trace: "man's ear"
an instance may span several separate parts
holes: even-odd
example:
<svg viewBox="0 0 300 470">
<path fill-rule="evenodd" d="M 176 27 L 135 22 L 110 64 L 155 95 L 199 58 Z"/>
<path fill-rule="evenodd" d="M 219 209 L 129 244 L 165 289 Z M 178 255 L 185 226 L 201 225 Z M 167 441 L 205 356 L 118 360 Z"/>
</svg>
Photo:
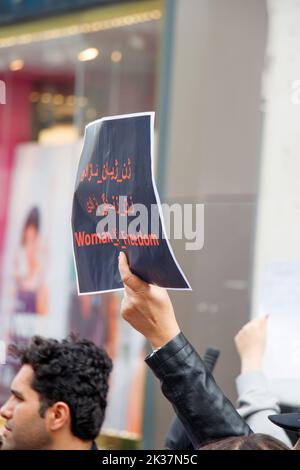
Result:
<svg viewBox="0 0 300 470">
<path fill-rule="evenodd" d="M 47 426 L 50 431 L 56 431 L 61 429 L 67 425 L 69 426 L 71 421 L 70 411 L 69 407 L 65 402 L 59 401 L 47 409 L 46 414 Z"/>
</svg>

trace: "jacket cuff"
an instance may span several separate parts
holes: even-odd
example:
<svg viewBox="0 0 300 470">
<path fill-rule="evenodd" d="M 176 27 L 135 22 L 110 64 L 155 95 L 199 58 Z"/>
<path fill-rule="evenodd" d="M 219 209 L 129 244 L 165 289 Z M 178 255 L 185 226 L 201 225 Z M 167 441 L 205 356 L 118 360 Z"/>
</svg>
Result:
<svg viewBox="0 0 300 470">
<path fill-rule="evenodd" d="M 169 358 L 173 356 L 179 352 L 183 348 L 187 345 L 188 341 L 187 340 L 182 332 L 181 332 L 171 340 L 157 351 L 153 355 L 153 353 L 149 354 L 145 359 L 145 361 L 150 368 L 154 371 L 160 369 L 165 362 L 169 360 Z"/>
</svg>

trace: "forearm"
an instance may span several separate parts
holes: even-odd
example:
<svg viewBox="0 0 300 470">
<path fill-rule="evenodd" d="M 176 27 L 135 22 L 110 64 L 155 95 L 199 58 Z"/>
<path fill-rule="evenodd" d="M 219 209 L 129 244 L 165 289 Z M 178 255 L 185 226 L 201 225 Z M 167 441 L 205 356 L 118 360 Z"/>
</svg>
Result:
<svg viewBox="0 0 300 470">
<path fill-rule="evenodd" d="M 198 354 L 188 342 L 182 333 L 181 333 L 151 357 L 147 357 L 146 361 L 160 381 L 163 393 L 172 404 L 195 448 L 208 442 L 230 436 L 247 435 L 251 433 L 250 429 L 217 385 L 212 377 L 206 370 L 204 364 Z"/>
<path fill-rule="evenodd" d="M 243 417 L 254 432 L 270 435 L 280 440 L 289 446 L 291 446 L 291 442 L 284 431 L 269 421 L 268 415 L 280 413 L 280 409 L 277 398 L 269 391 L 266 379 L 263 373 L 259 371 L 253 371 L 251 372 L 243 373 L 236 379 L 236 383 L 238 395 L 238 412 Z"/>
</svg>

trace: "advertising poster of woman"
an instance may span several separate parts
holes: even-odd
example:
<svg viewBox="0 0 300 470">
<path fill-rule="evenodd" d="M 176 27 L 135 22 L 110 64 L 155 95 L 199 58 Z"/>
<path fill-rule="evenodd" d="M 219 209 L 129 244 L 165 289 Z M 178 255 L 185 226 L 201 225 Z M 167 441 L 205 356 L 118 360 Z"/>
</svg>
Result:
<svg viewBox="0 0 300 470">
<path fill-rule="evenodd" d="M 142 430 L 145 369 L 143 360 L 144 354 L 144 339 L 125 324 L 119 314 L 122 292 L 112 292 L 104 294 L 78 296 L 72 248 L 71 219 L 71 207 L 74 184 L 82 142 L 79 140 L 73 143 L 57 145 L 36 143 L 20 144 L 17 149 L 10 196 L 2 273 L 3 281 L 0 297 L 0 305 L 1 339 L 8 344 L 12 342 L 24 345 L 35 333 L 50 337 L 61 338 L 72 332 L 91 340 L 106 349 L 114 361 L 107 412 L 103 430 L 116 432 L 130 431 L 140 435 Z M 12 358 L 7 355 L 6 364 L 0 367 L 0 404 L 8 394 L 10 383 L 18 367 Z"/>
</svg>

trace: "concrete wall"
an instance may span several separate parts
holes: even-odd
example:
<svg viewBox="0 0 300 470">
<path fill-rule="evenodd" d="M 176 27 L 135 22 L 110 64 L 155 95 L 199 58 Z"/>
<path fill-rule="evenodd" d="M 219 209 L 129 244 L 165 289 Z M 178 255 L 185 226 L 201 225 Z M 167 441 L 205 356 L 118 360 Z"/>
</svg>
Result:
<svg viewBox="0 0 300 470">
<path fill-rule="evenodd" d="M 192 293 L 175 293 L 172 297 L 182 329 L 201 354 L 208 345 L 221 348 L 221 357 L 216 368 L 215 378 L 229 397 L 235 399 L 234 377 L 238 374 L 239 362 L 234 349 L 233 338 L 238 329 L 248 320 L 250 310 L 252 257 L 258 178 L 258 168 L 261 143 L 262 115 L 260 111 L 260 95 L 267 29 L 267 18 L 265 2 L 261 0 L 173 0 L 175 10 L 169 117 L 168 115 L 165 184 L 165 202 L 205 203 L 205 246 L 200 252 L 185 251 L 182 240 L 172 244 L 183 268 L 194 289 Z M 155 448 L 161 447 L 171 414 L 171 410 L 156 384 L 155 393 Z"/>
</svg>

